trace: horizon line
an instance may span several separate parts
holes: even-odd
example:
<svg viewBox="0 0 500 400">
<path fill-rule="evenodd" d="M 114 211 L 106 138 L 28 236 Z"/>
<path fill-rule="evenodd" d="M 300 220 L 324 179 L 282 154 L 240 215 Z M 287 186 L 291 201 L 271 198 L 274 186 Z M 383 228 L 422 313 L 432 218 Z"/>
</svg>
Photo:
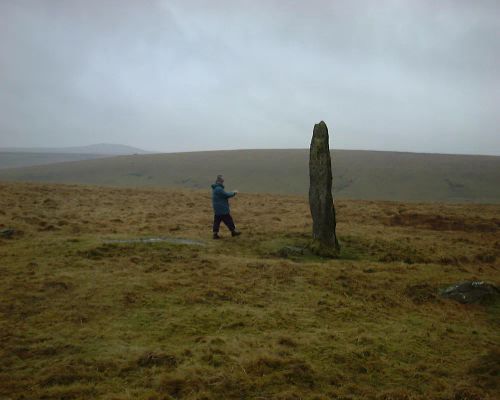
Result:
<svg viewBox="0 0 500 400">
<path fill-rule="evenodd" d="M 4 147 L 0 147 L 0 153 L 23 153 L 22 149 L 26 153 L 39 153 L 35 150 L 56 150 L 53 152 L 45 152 L 48 154 L 72 154 L 70 153 L 60 152 L 56 151 L 72 148 L 83 148 L 101 144 L 122 146 L 134 148 L 145 153 L 116 154 L 110 153 L 79 153 L 86 154 L 118 157 L 118 156 L 141 155 L 168 154 L 184 154 L 191 153 L 214 152 L 249 151 L 278 151 L 301 150 L 310 150 L 306 147 L 274 148 L 245 148 L 223 149 L 192 150 L 170 151 L 151 151 L 131 145 L 127 145 L 116 143 L 94 143 L 94 144 L 75 146 L 49 147 L 24 147 L 20 146 Z M 395 150 L 366 149 L 346 148 L 330 148 L 330 151 L 351 151 L 395 153 L 414 154 L 442 155 L 471 156 L 500 157 L 500 154 L 468 153 L 427 152 L 423 151 Z M 8 151 L 10 150 L 17 150 L 15 151 Z"/>
</svg>

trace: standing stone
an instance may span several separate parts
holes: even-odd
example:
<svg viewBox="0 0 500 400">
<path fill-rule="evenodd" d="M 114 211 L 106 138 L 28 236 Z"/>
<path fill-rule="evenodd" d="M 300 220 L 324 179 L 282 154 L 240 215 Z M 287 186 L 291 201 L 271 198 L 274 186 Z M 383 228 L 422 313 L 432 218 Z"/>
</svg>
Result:
<svg viewBox="0 0 500 400">
<path fill-rule="evenodd" d="M 310 178 L 309 199 L 310 209 L 313 221 L 313 237 L 312 250 L 319 255 L 333 257 L 338 256 L 340 249 L 335 230 L 336 228 L 335 209 L 332 194 L 332 175 L 328 129 L 325 123 L 322 121 L 314 126 L 313 135 L 310 148 L 310 155 L 309 166 Z"/>
</svg>

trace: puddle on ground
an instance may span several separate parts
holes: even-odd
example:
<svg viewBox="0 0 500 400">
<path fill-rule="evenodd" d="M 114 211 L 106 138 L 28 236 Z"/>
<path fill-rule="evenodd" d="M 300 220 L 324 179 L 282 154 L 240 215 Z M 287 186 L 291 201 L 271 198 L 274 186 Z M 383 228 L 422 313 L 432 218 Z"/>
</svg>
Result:
<svg viewBox="0 0 500 400">
<path fill-rule="evenodd" d="M 118 243 L 153 243 L 164 242 L 174 244 L 188 245 L 192 245 L 205 246 L 205 243 L 201 241 L 189 239 L 180 238 L 158 237 L 150 237 L 148 238 L 121 239 L 106 240 L 103 242 L 107 244 Z"/>
</svg>

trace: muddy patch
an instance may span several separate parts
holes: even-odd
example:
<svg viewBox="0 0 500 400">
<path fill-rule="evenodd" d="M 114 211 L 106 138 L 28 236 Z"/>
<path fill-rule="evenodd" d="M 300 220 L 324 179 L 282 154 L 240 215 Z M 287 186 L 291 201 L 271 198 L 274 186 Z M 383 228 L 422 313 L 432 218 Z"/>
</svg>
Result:
<svg viewBox="0 0 500 400">
<path fill-rule="evenodd" d="M 19 230 L 11 228 L 3 228 L 2 224 L 1 226 L 0 224 L 0 239 L 12 239 L 23 236 L 23 232 Z"/>
<path fill-rule="evenodd" d="M 157 366 L 166 367 L 172 369 L 178 366 L 178 362 L 177 358 L 173 355 L 167 354 L 160 352 L 147 352 L 140 357 L 137 361 L 137 365 L 141 367 L 150 367 Z"/>
</svg>

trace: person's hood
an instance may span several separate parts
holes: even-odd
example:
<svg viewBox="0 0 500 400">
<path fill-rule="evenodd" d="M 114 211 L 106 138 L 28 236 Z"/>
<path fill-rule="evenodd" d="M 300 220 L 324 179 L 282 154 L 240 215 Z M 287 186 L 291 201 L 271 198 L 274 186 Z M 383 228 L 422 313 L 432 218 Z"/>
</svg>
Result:
<svg viewBox="0 0 500 400">
<path fill-rule="evenodd" d="M 214 189 L 218 186 L 219 186 L 224 189 L 224 185 L 220 183 L 215 183 L 211 185 L 212 189 Z"/>
</svg>

